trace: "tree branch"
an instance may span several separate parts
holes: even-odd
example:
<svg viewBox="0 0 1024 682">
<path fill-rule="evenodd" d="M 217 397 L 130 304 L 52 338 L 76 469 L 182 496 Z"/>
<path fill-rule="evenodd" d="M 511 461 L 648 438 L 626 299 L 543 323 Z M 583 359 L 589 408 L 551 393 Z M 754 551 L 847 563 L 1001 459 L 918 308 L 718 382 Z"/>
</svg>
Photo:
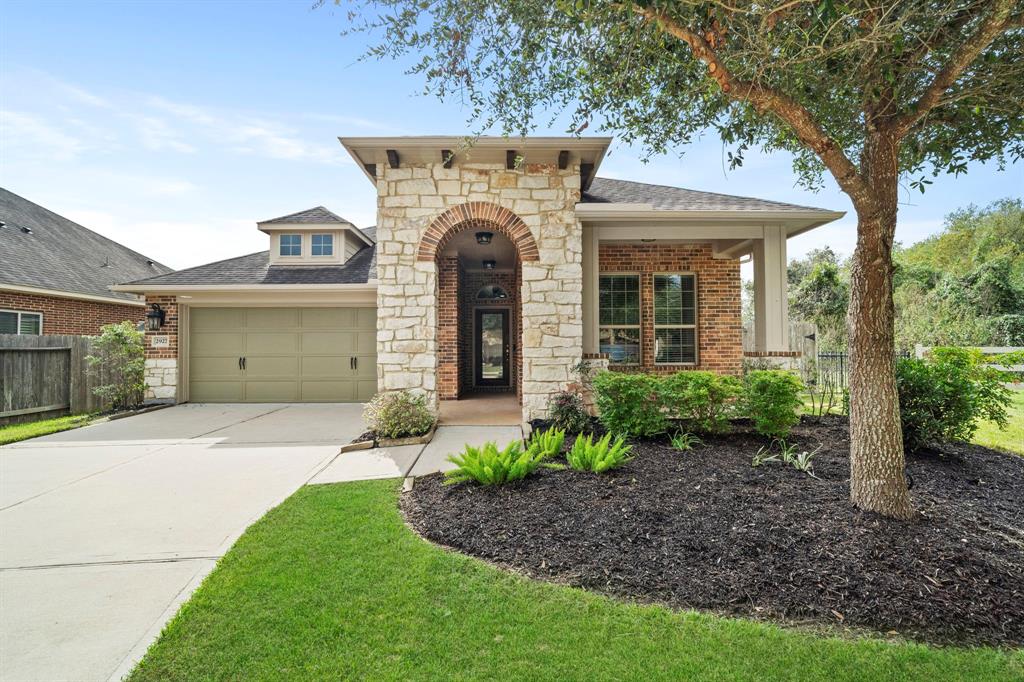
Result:
<svg viewBox="0 0 1024 682">
<path fill-rule="evenodd" d="M 769 111 L 788 124 L 802 144 L 814 152 L 829 170 L 841 188 L 853 197 L 864 195 L 868 190 L 855 165 L 848 159 L 840 146 L 825 132 L 807 109 L 791 97 L 755 81 L 747 81 L 736 78 L 728 69 L 716 51 L 705 37 L 680 24 L 660 10 L 640 6 L 630 1 L 633 12 L 650 22 L 655 23 L 668 33 L 686 44 L 697 58 L 707 64 L 710 75 L 715 79 L 723 93 L 732 98 L 748 102 L 761 111 Z"/>
<path fill-rule="evenodd" d="M 973 61 L 1003 32 L 1014 26 L 1015 18 L 1011 16 L 1014 4 L 1013 0 L 997 0 L 989 16 L 982 22 L 971 36 L 964 40 L 942 68 L 938 72 L 909 112 L 895 120 L 893 127 L 898 137 L 902 137 L 911 127 L 939 103 L 942 96 L 956 81 Z"/>
</svg>

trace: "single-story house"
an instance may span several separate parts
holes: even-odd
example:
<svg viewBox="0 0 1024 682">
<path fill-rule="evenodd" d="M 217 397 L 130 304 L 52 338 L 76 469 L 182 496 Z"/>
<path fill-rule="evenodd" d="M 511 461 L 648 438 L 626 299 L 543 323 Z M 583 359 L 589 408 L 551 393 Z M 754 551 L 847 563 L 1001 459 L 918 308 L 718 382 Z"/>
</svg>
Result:
<svg viewBox="0 0 1024 682">
<path fill-rule="evenodd" d="M 755 355 L 789 357 L 786 284 L 786 239 L 842 217 L 843 213 L 771 201 L 597 177 L 611 138 L 530 137 L 523 139 L 480 137 L 467 146 L 460 137 L 364 137 L 339 139 L 377 191 L 377 225 L 365 231 L 322 207 L 257 223 L 268 239 L 270 250 L 117 286 L 114 290 L 140 294 L 166 311 L 165 327 L 147 334 L 147 366 L 151 396 L 184 401 L 362 401 L 379 390 L 412 389 L 437 400 L 467 399 L 482 392 L 504 391 L 518 396 L 525 420 L 544 414 L 550 395 L 573 382 L 572 367 L 583 360 L 616 370 L 666 372 L 697 368 L 739 374 L 743 362 L 740 259 L 753 260 L 755 287 Z"/>
<path fill-rule="evenodd" d="M 125 321 L 141 322 L 146 314 L 144 297 L 135 293 L 110 291 L 111 286 L 125 281 L 169 273 L 172 269 L 0 187 L 0 334 L 23 334 L 96 335 L 103 325 Z"/>
</svg>

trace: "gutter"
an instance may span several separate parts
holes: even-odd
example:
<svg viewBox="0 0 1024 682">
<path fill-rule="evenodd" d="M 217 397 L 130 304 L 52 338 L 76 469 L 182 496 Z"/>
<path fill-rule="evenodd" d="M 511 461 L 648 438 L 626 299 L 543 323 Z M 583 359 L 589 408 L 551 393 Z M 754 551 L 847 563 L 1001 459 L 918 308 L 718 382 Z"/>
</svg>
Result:
<svg viewBox="0 0 1024 682">
<path fill-rule="evenodd" d="M 4 290 L 32 295 L 45 296 L 112 304 L 144 307 L 145 303 L 140 300 L 136 300 L 62 291 L 25 286 L 0 283 L 0 290 Z M 133 292 L 127 289 L 121 290 L 111 286 L 110 290 Z"/>
<path fill-rule="evenodd" d="M 352 292 L 377 290 L 377 280 L 371 280 L 366 283 L 344 284 L 308 284 L 304 285 L 284 284 L 226 284 L 222 285 L 204 284 L 193 285 L 181 284 L 159 284 L 131 283 L 111 286 L 111 290 L 143 294 L 147 293 L 206 292 L 279 292 L 308 293 L 338 291 Z"/>
<path fill-rule="evenodd" d="M 640 223 L 673 222 L 678 223 L 693 223 L 736 222 L 785 224 L 787 239 L 844 217 L 847 212 L 816 209 L 794 210 L 657 210 L 651 204 L 635 203 L 577 203 L 575 207 L 576 217 L 581 222 L 594 223 L 626 221 Z"/>
</svg>

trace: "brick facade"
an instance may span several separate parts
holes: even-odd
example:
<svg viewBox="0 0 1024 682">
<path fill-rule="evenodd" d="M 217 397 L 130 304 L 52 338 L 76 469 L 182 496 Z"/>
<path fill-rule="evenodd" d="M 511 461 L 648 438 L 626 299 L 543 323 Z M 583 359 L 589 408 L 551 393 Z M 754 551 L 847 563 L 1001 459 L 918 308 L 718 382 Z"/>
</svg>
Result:
<svg viewBox="0 0 1024 682">
<path fill-rule="evenodd" d="M 739 261 L 735 259 L 714 259 L 711 244 L 626 244 L 601 242 L 599 246 L 599 268 L 601 273 L 639 273 L 641 301 L 641 364 L 637 366 L 610 366 L 619 371 L 642 371 L 665 373 L 688 369 L 699 369 L 739 375 L 742 370 L 741 278 Z M 666 272 L 696 273 L 698 365 L 655 365 L 654 358 L 653 274 Z"/>
<path fill-rule="evenodd" d="M 177 399 L 178 376 L 179 318 L 176 296 L 146 295 L 147 308 L 151 303 L 158 303 L 165 312 L 164 324 L 159 331 L 145 331 L 145 352 L 146 360 L 145 376 L 147 385 L 146 399 Z M 154 336 L 167 336 L 168 346 L 159 348 L 153 348 L 153 340 Z"/>
<path fill-rule="evenodd" d="M 137 323 L 145 317 L 145 309 L 140 306 L 118 304 L 0 290 L 0 309 L 43 314 L 43 334 L 52 335 L 98 335 L 103 325 L 128 321 Z"/>
<path fill-rule="evenodd" d="M 457 400 L 460 393 L 459 363 L 460 347 L 459 302 L 460 274 L 459 258 L 455 256 L 438 258 L 437 332 L 437 387 L 439 400 Z"/>
</svg>

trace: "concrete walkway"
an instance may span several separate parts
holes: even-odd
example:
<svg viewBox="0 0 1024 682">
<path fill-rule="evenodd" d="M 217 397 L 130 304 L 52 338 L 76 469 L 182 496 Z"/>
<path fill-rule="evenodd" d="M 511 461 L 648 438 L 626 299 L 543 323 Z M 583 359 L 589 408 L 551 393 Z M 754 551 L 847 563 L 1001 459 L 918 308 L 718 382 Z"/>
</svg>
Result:
<svg viewBox="0 0 1024 682">
<path fill-rule="evenodd" d="M 342 453 L 309 482 L 313 484 L 330 483 L 381 478 L 420 476 L 451 470 L 455 466 L 447 461 L 448 456 L 461 452 L 467 444 L 478 447 L 489 441 L 495 441 L 501 448 L 513 440 L 521 440 L 523 436 L 520 426 L 447 426 L 441 424 L 429 444 L 355 451 Z"/>
<path fill-rule="evenodd" d="M 259 405 L 193 405 L 189 404 L 0 447 L 0 680 L 120 680 L 142 656 L 164 626 L 246 528 L 304 484 L 424 475 L 452 468 L 445 459 L 469 443 L 478 446 L 491 439 L 501 446 L 523 437 L 519 427 L 440 426 L 430 444 L 338 454 L 339 446 L 363 432 L 360 404 Z"/>
</svg>

